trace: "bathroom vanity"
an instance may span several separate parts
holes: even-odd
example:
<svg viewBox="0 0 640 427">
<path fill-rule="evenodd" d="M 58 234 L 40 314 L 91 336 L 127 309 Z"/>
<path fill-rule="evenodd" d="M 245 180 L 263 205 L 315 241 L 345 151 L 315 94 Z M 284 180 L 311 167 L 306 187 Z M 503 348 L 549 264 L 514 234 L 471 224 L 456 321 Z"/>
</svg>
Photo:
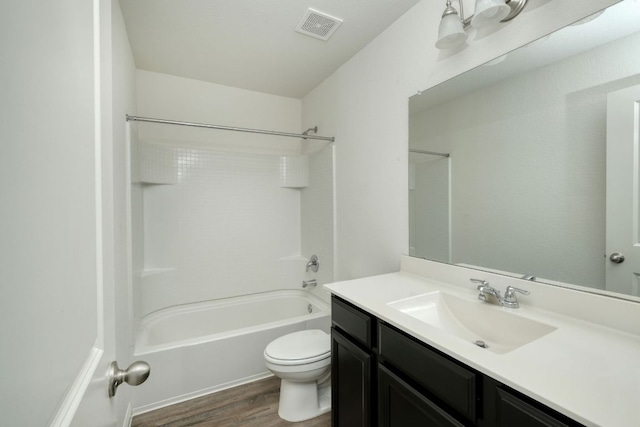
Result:
<svg viewBox="0 0 640 427">
<path fill-rule="evenodd" d="M 478 301 L 476 286 L 463 275 L 471 274 L 504 289 L 505 280 L 520 288 L 521 281 L 422 260 L 404 258 L 401 272 L 326 285 L 332 296 L 332 392 L 333 426 L 513 426 L 640 426 L 638 399 L 640 395 L 640 337 L 607 316 L 613 310 L 627 323 L 639 320 L 637 303 L 531 283 L 528 289 L 535 298 L 521 297 L 521 308 L 510 309 Z M 580 300 L 584 311 L 557 312 L 563 300 L 572 297 Z M 550 296 L 553 302 L 546 305 L 541 301 Z M 589 320 L 589 311 L 597 317 Z"/>
</svg>

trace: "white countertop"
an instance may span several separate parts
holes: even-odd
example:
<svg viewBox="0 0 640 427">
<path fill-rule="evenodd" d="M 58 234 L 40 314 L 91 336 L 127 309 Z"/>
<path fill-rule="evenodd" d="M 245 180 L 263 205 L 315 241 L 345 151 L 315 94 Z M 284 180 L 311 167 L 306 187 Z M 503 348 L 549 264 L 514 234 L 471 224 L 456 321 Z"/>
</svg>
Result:
<svg viewBox="0 0 640 427">
<path fill-rule="evenodd" d="M 497 354 L 481 348 L 388 306 L 389 302 L 434 291 L 442 291 L 481 304 L 487 304 L 478 300 L 475 285 L 464 287 L 401 271 L 400 272 L 324 285 L 329 291 L 426 343 L 493 378 L 588 426 L 615 427 L 627 427 L 640 426 L 640 336 L 576 318 L 522 304 L 519 309 L 509 309 L 497 306 L 492 307 L 554 326 L 557 330 L 504 354 Z"/>
</svg>

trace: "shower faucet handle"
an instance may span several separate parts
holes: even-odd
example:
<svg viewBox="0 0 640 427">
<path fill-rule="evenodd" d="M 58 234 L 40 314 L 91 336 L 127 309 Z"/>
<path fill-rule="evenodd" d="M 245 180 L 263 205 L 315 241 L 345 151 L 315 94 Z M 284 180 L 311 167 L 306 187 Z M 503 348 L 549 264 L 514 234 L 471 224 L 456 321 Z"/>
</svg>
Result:
<svg viewBox="0 0 640 427">
<path fill-rule="evenodd" d="M 306 265 L 306 270 L 304 271 L 309 272 L 310 267 L 313 272 L 317 272 L 319 268 L 319 263 L 318 258 L 316 255 L 312 255 L 309 262 Z"/>
</svg>

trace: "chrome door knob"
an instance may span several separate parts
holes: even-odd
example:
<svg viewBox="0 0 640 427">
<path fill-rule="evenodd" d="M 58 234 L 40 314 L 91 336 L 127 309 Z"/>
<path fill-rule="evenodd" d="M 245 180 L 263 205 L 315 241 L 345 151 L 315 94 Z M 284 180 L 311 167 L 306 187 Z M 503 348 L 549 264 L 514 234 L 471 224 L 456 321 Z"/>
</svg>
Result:
<svg viewBox="0 0 640 427">
<path fill-rule="evenodd" d="M 614 254 L 613 252 L 609 258 L 611 262 L 618 264 L 624 262 L 625 258 L 623 254 L 616 252 Z"/>
<path fill-rule="evenodd" d="M 137 361 L 131 364 L 127 369 L 123 370 L 119 368 L 117 362 L 113 361 L 110 366 L 108 374 L 108 387 L 109 397 L 115 397 L 117 387 L 124 382 L 130 385 L 135 386 L 145 382 L 150 373 L 150 367 L 148 363 L 143 361 Z"/>
</svg>

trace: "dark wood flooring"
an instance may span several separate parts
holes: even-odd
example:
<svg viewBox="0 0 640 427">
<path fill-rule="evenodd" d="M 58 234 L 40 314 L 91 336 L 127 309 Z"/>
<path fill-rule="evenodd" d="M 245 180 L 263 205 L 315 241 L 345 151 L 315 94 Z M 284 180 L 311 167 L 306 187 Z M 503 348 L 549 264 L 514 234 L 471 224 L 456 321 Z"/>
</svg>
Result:
<svg viewBox="0 0 640 427">
<path fill-rule="evenodd" d="M 132 427 L 195 427 L 285 427 L 289 426 L 302 427 L 329 427 L 331 423 L 331 412 L 311 420 L 295 423 L 291 423 L 280 419 L 277 413 L 280 381 L 276 376 L 265 379 L 169 406 L 133 417 Z"/>
</svg>

